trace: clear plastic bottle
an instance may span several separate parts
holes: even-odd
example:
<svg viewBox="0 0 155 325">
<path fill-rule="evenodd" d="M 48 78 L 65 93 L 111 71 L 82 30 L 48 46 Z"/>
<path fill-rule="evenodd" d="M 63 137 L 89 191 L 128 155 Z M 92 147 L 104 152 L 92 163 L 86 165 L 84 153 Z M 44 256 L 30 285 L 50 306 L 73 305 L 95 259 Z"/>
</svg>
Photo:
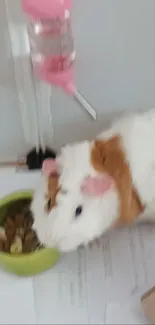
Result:
<svg viewBox="0 0 155 325">
<path fill-rule="evenodd" d="M 53 74 L 57 74 L 62 73 L 69 70 L 71 67 L 75 57 L 75 53 L 73 39 L 72 35 L 70 15 L 71 1 L 51 0 L 41 1 L 31 0 L 24 0 L 23 4 L 25 11 L 29 14 L 28 19 L 28 30 L 31 52 L 31 56 L 33 65 L 35 70 L 40 77 L 48 81 L 52 78 L 53 80 Z M 42 2 L 45 2 L 43 7 Z"/>
<path fill-rule="evenodd" d="M 54 85 L 59 86 L 76 99 L 89 114 L 94 119 L 96 119 L 97 115 L 95 110 L 79 92 L 74 85 L 73 79 L 75 52 L 72 34 L 70 14 L 73 0 L 22 0 L 23 9 L 28 14 L 28 29 L 31 51 L 32 63 L 35 71 L 39 78 Z"/>
</svg>

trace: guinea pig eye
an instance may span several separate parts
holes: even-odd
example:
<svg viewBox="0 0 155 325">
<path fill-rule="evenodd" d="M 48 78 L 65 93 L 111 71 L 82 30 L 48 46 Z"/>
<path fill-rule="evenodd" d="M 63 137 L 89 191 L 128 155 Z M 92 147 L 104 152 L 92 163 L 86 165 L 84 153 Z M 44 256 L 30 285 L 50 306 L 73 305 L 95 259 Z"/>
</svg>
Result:
<svg viewBox="0 0 155 325">
<path fill-rule="evenodd" d="M 82 214 L 83 208 L 80 204 L 76 209 L 75 212 L 75 218 L 77 218 Z"/>
</svg>

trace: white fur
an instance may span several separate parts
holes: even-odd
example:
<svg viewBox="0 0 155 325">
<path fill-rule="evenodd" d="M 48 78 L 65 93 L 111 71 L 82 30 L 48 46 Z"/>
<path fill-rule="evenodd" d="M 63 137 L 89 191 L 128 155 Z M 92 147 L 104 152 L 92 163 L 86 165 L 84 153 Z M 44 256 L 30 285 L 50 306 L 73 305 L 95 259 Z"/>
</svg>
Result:
<svg viewBox="0 0 155 325">
<path fill-rule="evenodd" d="M 83 195 L 80 190 L 80 185 L 86 176 L 95 172 L 90 164 L 90 149 L 93 143 L 86 141 L 72 145 L 68 145 L 63 149 L 58 159 L 61 173 L 60 181 L 61 189 L 67 191 L 67 194 L 59 193 L 57 200 L 57 207 L 53 209 L 49 215 L 44 212 L 45 198 L 44 200 L 45 189 L 47 182 L 44 177 L 38 191 L 36 191 L 32 205 L 32 209 L 35 219 L 34 226 L 41 241 L 48 247 L 56 247 L 62 251 L 67 251 L 75 249 L 82 244 L 86 244 L 90 241 L 99 236 L 111 227 L 119 215 L 119 200 L 117 190 L 111 189 L 101 198 L 91 198 Z M 150 110 L 149 112 L 141 114 L 136 114 L 122 118 L 114 123 L 112 127 L 98 136 L 102 139 L 107 139 L 115 135 L 120 135 L 122 139 L 122 143 L 126 157 L 130 167 L 133 183 L 140 197 L 141 201 L 145 204 L 146 208 L 145 212 L 139 217 L 139 221 L 151 219 L 155 221 L 155 110 Z M 78 205 L 83 205 L 83 211 L 80 217 L 75 220 L 75 211 Z"/>
</svg>

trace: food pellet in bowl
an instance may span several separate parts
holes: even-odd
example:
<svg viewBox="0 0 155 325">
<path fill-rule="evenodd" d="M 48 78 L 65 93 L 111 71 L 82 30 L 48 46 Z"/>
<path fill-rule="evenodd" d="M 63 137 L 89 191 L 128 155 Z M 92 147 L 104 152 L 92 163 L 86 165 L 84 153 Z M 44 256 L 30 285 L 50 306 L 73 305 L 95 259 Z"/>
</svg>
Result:
<svg viewBox="0 0 155 325">
<path fill-rule="evenodd" d="M 7 239 L 4 243 L 3 247 L 3 251 L 7 253 L 11 252 L 10 251 L 11 244 L 10 243 Z"/>
<path fill-rule="evenodd" d="M 14 223 L 17 228 L 23 226 L 24 224 L 25 218 L 24 214 L 20 213 L 21 214 L 17 214 L 15 217 Z"/>
<path fill-rule="evenodd" d="M 0 227 L 0 251 L 9 252 L 7 253 L 16 254 L 29 253 L 37 250 L 41 248 L 42 246 L 39 241 L 35 232 L 32 228 L 33 222 L 33 218 L 30 210 L 30 206 L 31 200 L 19 200 L 9 205 L 9 206 L 4 217 L 2 227 Z"/>
<path fill-rule="evenodd" d="M 16 232 L 14 221 L 10 218 L 12 217 L 7 217 L 5 222 L 4 224 L 4 228 L 7 239 L 10 239 L 8 240 L 12 241 L 15 235 L 15 231 Z"/>
<path fill-rule="evenodd" d="M 25 234 L 25 232 L 24 227 L 19 227 L 16 231 L 16 235 L 19 236 L 23 241 Z"/>
<path fill-rule="evenodd" d="M 4 242 L 5 240 L 6 242 L 7 238 L 5 230 L 3 227 L 0 227 L 0 241 Z"/>
<path fill-rule="evenodd" d="M 22 253 L 23 250 L 22 239 L 18 236 L 17 235 L 14 239 L 14 240 L 10 248 L 10 253 L 13 253 L 17 254 Z"/>
</svg>

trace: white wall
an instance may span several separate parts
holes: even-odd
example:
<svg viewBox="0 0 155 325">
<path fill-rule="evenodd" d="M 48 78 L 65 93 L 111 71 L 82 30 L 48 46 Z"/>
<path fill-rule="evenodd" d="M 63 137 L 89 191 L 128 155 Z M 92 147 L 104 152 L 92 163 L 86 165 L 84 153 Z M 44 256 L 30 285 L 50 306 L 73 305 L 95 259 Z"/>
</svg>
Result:
<svg viewBox="0 0 155 325">
<path fill-rule="evenodd" d="M 146 110 L 151 107 L 155 107 L 155 12 L 155 0 L 74 0 L 75 5 L 74 12 L 74 17 L 75 21 L 74 25 L 77 51 L 76 72 L 76 80 L 79 88 L 92 103 L 96 107 L 99 114 L 98 122 L 91 122 L 87 116 L 85 116 L 78 106 L 69 99 L 62 95 L 53 92 L 53 111 L 55 126 L 55 140 L 56 144 L 61 144 L 66 141 L 74 139 L 81 139 L 85 137 L 92 137 L 101 128 L 103 123 L 107 122 L 107 116 L 124 109 L 129 110 L 142 109 Z"/>
<path fill-rule="evenodd" d="M 21 126 L 20 117 L 17 98 L 15 83 L 14 74 L 14 68 L 11 54 L 11 50 L 9 42 L 9 37 L 7 21 L 6 14 L 6 9 L 4 0 L 0 1 L 0 64 L 0 160 L 8 156 L 16 156 L 16 151 L 20 151 L 24 144 L 24 140 L 22 131 Z"/>
<path fill-rule="evenodd" d="M 40 120 L 44 130 L 46 142 L 52 146 L 59 146 L 69 141 L 80 139 L 87 137 L 92 137 L 107 123 L 108 117 L 124 109 L 134 110 L 137 109 L 146 109 L 150 107 L 155 107 L 155 43 L 154 39 L 155 29 L 155 0 L 74 0 L 74 5 L 73 20 L 76 43 L 77 54 L 76 63 L 76 74 L 75 78 L 79 89 L 96 108 L 99 114 L 97 122 L 92 122 L 89 118 L 73 100 L 69 98 L 59 90 L 52 89 L 52 95 L 51 102 L 53 115 L 54 133 L 54 139 L 51 138 L 46 110 L 47 103 L 45 94 L 43 102 L 42 113 L 46 118 Z M 13 64 L 11 56 L 11 49 L 8 44 L 7 24 L 5 10 L 4 0 L 0 0 L 0 43 L 1 41 L 0 57 L 0 156 L 17 154 L 27 150 L 27 146 L 25 143 L 21 126 L 20 113 L 17 93 L 15 85 Z M 23 20 L 22 14 L 17 13 L 19 6 L 20 0 L 9 0 L 14 21 Z M 33 104 L 32 94 L 30 95 L 26 85 L 26 102 L 30 113 L 30 109 Z M 31 133 L 34 128 L 31 124 Z"/>
<path fill-rule="evenodd" d="M 20 0 L 2 0 L 0 3 L 0 76 L 0 161 L 17 159 L 17 157 L 26 153 L 36 142 L 37 130 L 36 125 L 37 121 L 35 107 L 35 102 L 33 84 L 30 67 L 30 63 L 28 58 L 25 54 L 27 49 L 27 45 L 25 35 L 25 31 L 24 18 L 21 11 Z M 21 107 L 23 113 L 21 113 Z"/>
</svg>

